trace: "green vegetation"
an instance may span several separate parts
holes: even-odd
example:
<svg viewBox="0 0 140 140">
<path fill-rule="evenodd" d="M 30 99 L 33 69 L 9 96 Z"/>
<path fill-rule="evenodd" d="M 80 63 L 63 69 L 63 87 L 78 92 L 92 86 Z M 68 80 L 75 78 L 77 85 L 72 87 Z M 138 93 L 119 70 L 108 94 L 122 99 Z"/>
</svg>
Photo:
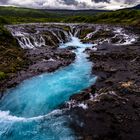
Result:
<svg viewBox="0 0 140 140">
<path fill-rule="evenodd" d="M 1 61 L 0 66 L 0 81 L 5 79 L 6 78 L 12 73 L 14 73 L 19 70 L 25 65 L 26 61 L 26 59 L 24 57 L 24 50 L 19 47 L 17 42 L 16 39 L 15 40 L 6 28 L 4 28 L 5 23 L 6 24 L 9 24 L 9 21 L 2 17 L 0 17 L 0 63 Z"/>
<path fill-rule="evenodd" d="M 88 15 L 92 15 L 98 12 L 98 13 L 101 12 L 105 12 L 102 10 L 76 10 L 78 11 L 74 10 L 53 10 L 39 9 L 35 9 L 16 7 L 5 7 L 1 6 L 0 9 L 0 15 L 3 16 L 8 17 L 6 16 L 13 17 L 20 17 L 24 18 L 23 17 L 27 18 L 31 17 L 32 18 L 65 18 L 67 16 L 86 15 L 84 16 Z"/>
<path fill-rule="evenodd" d="M 4 80 L 6 78 L 6 74 L 5 73 L 0 71 L 0 80 Z"/>
<path fill-rule="evenodd" d="M 79 11 L 61 10 L 46 10 L 32 9 L 26 8 L 8 7 L 0 7 L 0 23 L 7 24 L 9 23 L 14 24 L 22 23 L 41 22 L 69 22 L 96 23 L 118 24 L 133 25 L 140 25 L 140 10 L 135 10 L 129 9 L 121 10 L 110 12 L 91 10 L 83 11 Z"/>
<path fill-rule="evenodd" d="M 80 22 L 87 23 L 97 23 L 112 24 L 116 24 L 131 25 L 135 25 L 140 26 L 140 10 L 121 10 L 117 11 L 111 12 L 100 13 L 93 16 L 89 15 L 91 16 L 77 16 L 69 17 L 63 21 L 67 22 L 78 22 L 82 23 Z"/>
<path fill-rule="evenodd" d="M 28 18 L 26 17 L 38 18 L 42 18 L 53 17 L 54 15 L 50 13 L 47 13 L 42 10 L 31 9 L 27 8 L 10 7 L 2 7 L 1 5 L 0 10 L 0 15 L 2 16 L 17 17 L 23 17 Z"/>
<path fill-rule="evenodd" d="M 24 23 L 39 22 L 50 22 L 52 21 L 59 22 L 61 17 L 59 15 L 47 12 L 46 12 L 43 10 L 32 9 L 28 8 L 24 8 L 10 7 L 4 7 L 0 6 L 0 16 L 7 21 L 12 24 Z"/>
</svg>

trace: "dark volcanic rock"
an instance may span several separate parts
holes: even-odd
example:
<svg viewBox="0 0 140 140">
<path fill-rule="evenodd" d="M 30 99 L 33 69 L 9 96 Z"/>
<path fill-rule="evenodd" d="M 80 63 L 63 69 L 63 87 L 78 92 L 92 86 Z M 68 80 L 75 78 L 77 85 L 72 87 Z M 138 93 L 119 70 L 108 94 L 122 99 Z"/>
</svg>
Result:
<svg viewBox="0 0 140 140">
<path fill-rule="evenodd" d="M 105 83 L 106 81 L 106 84 L 110 82 L 111 83 L 112 81 L 112 84 L 110 86 L 117 88 L 119 82 L 125 82 L 132 81 L 137 84 L 140 85 L 139 81 L 140 77 L 140 71 L 139 73 L 140 65 L 140 60 L 139 62 L 140 54 L 140 47 L 138 46 L 114 46 L 110 47 L 105 50 L 103 50 L 91 53 L 90 59 L 93 60 L 94 58 L 94 62 L 93 73 L 96 73 L 101 72 L 108 77 L 104 82 Z M 99 75 L 100 78 L 98 79 L 102 79 L 102 76 Z"/>
<path fill-rule="evenodd" d="M 83 109 L 79 107 L 72 108 L 71 117 L 73 120 L 73 124 L 72 122 L 71 126 L 76 132 L 78 139 L 83 140 L 126 140 L 124 139 L 131 140 L 139 140 L 140 136 L 140 97 L 136 97 L 138 96 L 134 94 L 132 95 L 120 96 L 114 93 L 107 92 L 101 94 L 97 96 L 92 100 L 90 100 L 84 101 L 85 105 L 86 103 L 88 107 L 87 109 Z"/>
<path fill-rule="evenodd" d="M 108 44 L 105 44 L 97 46 L 98 50 L 96 51 L 89 50 L 86 52 L 90 55 L 89 59 L 94 63 L 92 73 L 98 75 L 98 79 L 96 85 L 84 91 L 77 95 L 71 96 L 71 104 L 67 106 L 71 108 L 69 112 L 71 115 L 72 120 L 71 127 L 74 129 L 78 139 L 83 140 L 139 140 L 140 138 L 140 78 L 140 45 L 119 46 L 115 46 Z M 86 108 L 81 106 L 78 104 L 82 104 L 86 106 Z"/>
</svg>

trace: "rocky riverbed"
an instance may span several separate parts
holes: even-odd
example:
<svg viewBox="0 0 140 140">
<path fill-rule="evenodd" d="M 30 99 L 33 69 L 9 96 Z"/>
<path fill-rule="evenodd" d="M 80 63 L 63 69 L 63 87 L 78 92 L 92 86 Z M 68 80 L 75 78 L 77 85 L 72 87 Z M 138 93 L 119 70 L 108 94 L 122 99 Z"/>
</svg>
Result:
<svg viewBox="0 0 140 140">
<path fill-rule="evenodd" d="M 69 49 L 62 49 L 58 48 L 59 44 L 63 43 L 69 40 L 69 26 L 54 24 L 56 25 L 44 24 L 24 24 L 22 25 L 13 25 L 5 26 L 5 32 L 3 33 L 4 39 L 2 38 L 0 41 L 0 47 L 1 55 L 0 60 L 3 61 L 0 65 L 0 92 L 4 91 L 8 88 L 12 88 L 18 84 L 22 81 L 29 78 L 40 74 L 46 72 L 52 72 L 61 67 L 67 66 L 75 60 L 75 54 Z M 9 41 L 5 42 L 6 38 Z M 3 94 L 0 94 L 1 98 Z"/>
<path fill-rule="evenodd" d="M 54 39 L 54 32 L 49 33 L 52 38 L 48 38 L 43 41 L 42 37 L 46 37 L 46 33 L 42 35 L 42 24 L 39 30 L 41 34 L 39 34 L 36 31 L 32 33 L 27 31 L 22 28 L 18 27 L 13 34 L 18 39 L 24 49 L 24 56 L 26 59 L 26 65 L 22 69 L 17 72 L 12 74 L 7 78 L 0 82 L 1 90 L 13 87 L 18 84 L 22 81 L 26 79 L 37 75 L 46 72 L 52 72 L 60 67 L 64 67 L 71 63 L 75 60 L 75 54 L 71 50 L 76 48 L 76 46 L 69 46 L 67 49 L 57 48 L 58 43 L 61 43 L 60 39 L 62 33 L 65 41 L 70 29 L 72 34 L 77 36 L 82 39 L 83 42 L 89 42 L 98 45 L 86 50 L 86 52 L 89 56 L 89 60 L 93 63 L 92 74 L 99 76 L 96 84 L 87 89 L 82 92 L 71 97 L 69 102 L 65 106 L 69 108 L 68 112 L 67 112 L 70 117 L 71 121 L 71 127 L 74 131 L 76 135 L 79 140 L 139 140 L 140 138 L 140 95 L 139 97 L 140 89 L 140 38 L 135 42 L 135 36 L 127 34 L 122 28 L 118 27 L 114 27 L 103 25 L 93 25 L 92 28 L 88 28 L 85 31 L 85 26 L 75 27 L 75 25 L 67 29 L 65 26 L 65 30 L 68 30 L 65 35 L 63 32 L 56 32 Z M 139 36 L 140 34 L 138 29 L 128 27 L 126 32 L 135 32 Z M 40 35 L 40 39 L 38 43 L 43 46 L 32 48 L 32 46 L 36 44 L 36 40 L 38 40 L 38 35 Z M 50 43 L 56 39 L 57 38 L 54 47 Z M 130 42 L 134 42 L 136 44 L 126 45 Z M 24 31 L 19 34 L 16 30 L 19 29 L 18 31 Z M 45 28 L 48 32 L 48 29 L 45 24 Z M 49 45 L 52 47 L 45 46 L 43 45 Z M 26 49 L 27 45 L 30 49 Z M 60 36 L 59 39 L 55 36 Z M 43 32 L 44 30 L 44 24 L 43 26 Z M 91 27 L 89 24 L 88 27 Z M 36 29 L 36 25 L 34 28 Z"/>
<path fill-rule="evenodd" d="M 25 51 L 25 56 L 27 63 L 22 69 L 22 70 L 19 71 L 10 75 L 9 77 L 4 80 L 0 81 L 1 89 L 3 92 L 5 89 L 13 87 L 20 83 L 22 81 L 26 79 L 40 74 L 46 72 L 52 72 L 61 67 L 67 66 L 75 60 L 75 54 L 67 49 L 63 49 L 42 47 L 43 48 L 35 49 L 29 49 Z M 1 95 L 2 97 L 2 94 Z"/>
<path fill-rule="evenodd" d="M 140 78 L 140 46 L 138 42 L 134 45 L 118 46 L 120 45 L 112 45 L 107 43 L 97 46 L 97 51 L 87 50 L 88 55 L 89 53 L 89 59 L 94 63 L 92 73 L 98 75 L 98 79 L 95 85 L 88 89 L 82 92 L 81 94 L 72 96 L 71 100 L 67 106 L 71 108 L 70 111 L 72 119 L 73 117 L 73 122 L 71 126 L 76 132 L 78 139 L 91 140 L 135 140 L 139 140 L 140 138 Z"/>
</svg>

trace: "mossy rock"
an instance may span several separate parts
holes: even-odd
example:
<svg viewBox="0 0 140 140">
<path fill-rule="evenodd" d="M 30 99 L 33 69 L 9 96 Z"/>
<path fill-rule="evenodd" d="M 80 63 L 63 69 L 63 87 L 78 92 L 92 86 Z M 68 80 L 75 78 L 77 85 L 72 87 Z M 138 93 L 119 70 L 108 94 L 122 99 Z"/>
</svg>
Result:
<svg viewBox="0 0 140 140">
<path fill-rule="evenodd" d="M 9 19 L 3 18 L 5 17 L 0 16 L 0 25 L 10 24 L 11 23 L 7 20 Z"/>
<path fill-rule="evenodd" d="M 0 80 L 4 80 L 7 76 L 5 73 L 0 71 Z"/>
<path fill-rule="evenodd" d="M 9 31 L 2 25 L 0 25 L 0 55 L 1 53 L 0 58 L 1 63 L 0 64 L 0 69 L 1 73 L 0 76 L 0 80 L 4 80 L 6 78 L 5 75 L 8 76 L 12 73 L 15 73 L 20 70 L 26 65 L 27 61 L 26 57 L 24 56 L 25 52 L 26 51 L 22 49 L 19 45 L 16 39 L 14 38 L 13 37 Z"/>
<path fill-rule="evenodd" d="M 80 38 L 82 39 L 88 35 L 86 34 L 88 34 L 95 31 L 95 29 L 89 28 L 84 28 L 86 29 L 82 29 L 80 33 Z"/>
</svg>

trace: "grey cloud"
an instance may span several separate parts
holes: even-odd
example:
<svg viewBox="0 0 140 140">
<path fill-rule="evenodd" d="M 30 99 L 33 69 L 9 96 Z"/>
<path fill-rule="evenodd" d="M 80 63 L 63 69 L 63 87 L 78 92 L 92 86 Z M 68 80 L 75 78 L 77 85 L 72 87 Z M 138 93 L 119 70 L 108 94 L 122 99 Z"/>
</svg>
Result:
<svg viewBox="0 0 140 140">
<path fill-rule="evenodd" d="M 110 0 L 91 0 L 96 3 L 105 2 L 110 3 Z"/>
<path fill-rule="evenodd" d="M 77 0 L 51 0 L 53 1 L 49 0 L 28 0 L 27 2 L 23 0 L 0 0 L 0 5 L 8 5 L 23 6 L 27 7 L 42 8 L 61 8 L 65 7 L 68 8 L 75 7 L 75 9 L 86 8 L 101 8 L 101 9 L 105 7 L 105 8 L 110 5 L 111 6 L 116 6 L 112 4 L 114 3 L 112 2 L 118 2 L 118 8 L 120 5 L 120 7 L 124 5 L 124 3 L 126 7 L 128 4 L 128 6 L 140 3 L 140 0 L 91 0 L 92 4 L 90 5 L 89 6 L 89 1 L 87 0 L 83 0 L 82 2 Z M 47 5 L 48 2 L 51 5 Z M 57 6 L 57 7 L 54 6 L 58 5 Z M 30 5 L 29 3 L 30 1 Z M 26 4 L 27 3 L 29 4 Z"/>
<path fill-rule="evenodd" d="M 79 3 L 74 0 L 64 0 L 64 3 L 68 5 L 74 5 L 72 4 L 76 5 Z"/>
<path fill-rule="evenodd" d="M 0 0 L 0 4 L 4 4 L 2 5 L 8 4 L 9 0 Z"/>
</svg>

